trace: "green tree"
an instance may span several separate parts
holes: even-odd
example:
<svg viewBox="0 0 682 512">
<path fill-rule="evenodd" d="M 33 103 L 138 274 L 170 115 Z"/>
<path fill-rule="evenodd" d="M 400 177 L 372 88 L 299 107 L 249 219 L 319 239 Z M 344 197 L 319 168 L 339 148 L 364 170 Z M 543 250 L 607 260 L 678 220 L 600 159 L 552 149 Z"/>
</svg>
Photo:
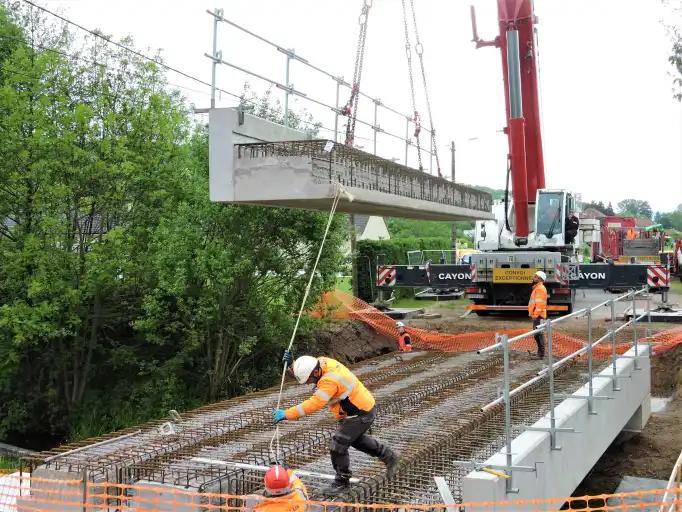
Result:
<svg viewBox="0 0 682 512">
<path fill-rule="evenodd" d="M 626 199 L 618 202 L 618 214 L 622 216 L 627 216 L 644 217 L 650 219 L 653 217 L 653 211 L 648 201 L 632 199 Z"/>
<path fill-rule="evenodd" d="M 171 368 L 183 367 L 191 360 L 197 373 L 192 379 L 181 379 L 195 391 L 188 394 L 210 400 L 271 383 L 279 369 L 276 365 L 259 366 L 265 355 L 274 360 L 285 346 L 292 328 L 292 317 L 298 308 L 329 214 L 297 210 L 215 204 L 208 200 L 208 175 L 207 134 L 201 130 L 194 135 L 191 145 L 194 156 L 188 177 L 192 194 L 161 225 L 154 238 L 153 266 L 158 273 L 158 285 L 144 300 L 145 315 L 135 324 L 149 342 L 177 352 L 165 364 Z M 345 235 L 341 216 L 337 216 L 323 252 L 309 305 L 313 305 L 322 290 L 333 287 L 336 269 L 340 266 L 340 245 Z"/>
<path fill-rule="evenodd" d="M 160 66 L 93 37 L 80 50 L 64 26 L 50 26 L 30 11 L 8 10 L 0 5 L 0 267 L 0 437 L 42 448 L 69 435 L 82 437 L 121 427 L 161 414 L 171 408 L 180 409 L 271 383 L 274 370 L 265 370 L 256 362 L 268 357 L 277 360 L 290 335 L 293 319 L 328 216 L 323 213 L 214 204 L 208 201 L 207 132 L 192 125 L 183 98 L 169 90 Z M 332 287 L 343 231 L 341 217 L 335 221 L 310 299 L 312 305 L 322 289 Z M 260 105 L 270 112 L 267 100 Z"/>
<path fill-rule="evenodd" d="M 92 40 L 83 52 L 72 52 L 71 37 L 63 27 L 50 27 L 34 14 L 16 12 L 13 20 L 3 8 L 3 32 L 24 30 L 0 65 L 11 72 L 2 77 L 0 92 L 0 173 L 3 228 L 0 243 L 3 263 L 0 273 L 2 304 L 0 311 L 0 399 L 10 412 L 0 417 L 0 432 L 42 428 L 46 433 L 64 432 L 81 411 L 90 391 L 105 378 L 100 372 L 127 333 L 138 306 L 135 300 L 151 275 L 145 258 L 151 229 L 160 222 L 163 210 L 184 194 L 180 172 L 186 161 L 185 142 L 189 127 L 186 111 L 179 96 L 166 93 L 165 81 L 156 65 Z"/>
<path fill-rule="evenodd" d="M 671 24 L 666 27 L 671 40 L 671 53 L 669 57 L 669 61 L 673 68 L 673 95 L 678 101 L 682 101 L 682 26 Z M 672 20 L 673 19 L 678 20 L 682 19 L 682 6 L 669 0 L 663 0 Z"/>
</svg>

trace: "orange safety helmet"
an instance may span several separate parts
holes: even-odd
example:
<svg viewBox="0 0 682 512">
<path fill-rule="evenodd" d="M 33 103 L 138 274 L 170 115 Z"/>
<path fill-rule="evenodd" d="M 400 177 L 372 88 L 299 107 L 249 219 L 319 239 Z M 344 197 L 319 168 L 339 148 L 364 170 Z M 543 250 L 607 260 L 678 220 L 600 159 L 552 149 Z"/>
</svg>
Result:
<svg viewBox="0 0 682 512">
<path fill-rule="evenodd" d="M 280 465 L 274 465 L 266 471 L 264 478 L 264 483 L 266 491 L 272 496 L 278 496 L 286 494 L 291 491 L 291 482 L 289 473 L 286 468 Z"/>
</svg>

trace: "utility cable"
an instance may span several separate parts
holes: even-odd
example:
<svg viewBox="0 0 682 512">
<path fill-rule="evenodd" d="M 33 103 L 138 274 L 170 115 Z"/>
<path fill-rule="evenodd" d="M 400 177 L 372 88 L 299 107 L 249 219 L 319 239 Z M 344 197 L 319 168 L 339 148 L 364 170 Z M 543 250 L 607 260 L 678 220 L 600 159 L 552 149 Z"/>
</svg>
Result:
<svg viewBox="0 0 682 512">
<path fill-rule="evenodd" d="M 311 270 L 310 275 L 296 320 L 292 334 L 286 351 L 291 351 L 299 325 L 313 282 L 318 264 L 321 257 L 334 216 L 344 188 L 339 184 L 337 184 L 337 190 L 333 200 L 325 230 L 314 264 Z M 279 424 L 276 424 L 275 431 L 270 442 L 270 453 L 274 461 L 279 462 L 281 453 L 280 440 Z M 288 363 L 284 361 L 276 409 L 280 409 L 284 383 L 287 371 Z M 273 444 L 276 444 L 276 450 L 273 450 Z"/>
</svg>

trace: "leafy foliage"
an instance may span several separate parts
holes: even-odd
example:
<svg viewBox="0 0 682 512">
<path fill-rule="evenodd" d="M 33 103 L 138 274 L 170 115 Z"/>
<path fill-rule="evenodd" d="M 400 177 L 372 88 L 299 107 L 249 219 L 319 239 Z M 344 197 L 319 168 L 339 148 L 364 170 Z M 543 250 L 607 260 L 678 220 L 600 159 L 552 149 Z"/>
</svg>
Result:
<svg viewBox="0 0 682 512">
<path fill-rule="evenodd" d="M 41 449 L 67 437 L 86 437 L 162 414 L 271 384 L 278 370 L 254 361 L 276 361 L 287 340 L 328 215 L 321 213 L 217 204 L 209 202 L 207 136 L 204 128 L 194 126 L 179 94 L 170 92 L 159 66 L 93 38 L 78 50 L 65 26 L 50 27 L 33 13 L 5 9 L 0 2 L 0 279 L 0 438 Z M 310 298 L 312 304 L 321 290 L 332 286 L 345 230 L 340 219 L 335 220 Z M 261 105 L 265 112 L 274 110 L 263 100 Z"/>
<path fill-rule="evenodd" d="M 627 216 L 642 217 L 650 219 L 653 217 L 653 211 L 648 201 L 633 199 L 626 199 L 618 202 L 618 214 L 621 216 Z"/>
</svg>

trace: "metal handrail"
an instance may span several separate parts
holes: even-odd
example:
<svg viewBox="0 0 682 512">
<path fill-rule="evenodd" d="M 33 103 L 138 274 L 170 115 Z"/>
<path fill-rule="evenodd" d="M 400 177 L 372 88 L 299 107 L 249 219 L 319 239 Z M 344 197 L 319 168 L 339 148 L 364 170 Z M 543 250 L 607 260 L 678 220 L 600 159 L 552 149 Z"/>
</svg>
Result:
<svg viewBox="0 0 682 512">
<path fill-rule="evenodd" d="M 616 298 L 604 302 L 590 308 L 584 308 L 558 319 L 545 322 L 538 328 L 508 339 L 509 344 L 516 342 L 546 331 L 549 323 L 553 326 L 560 321 L 583 314 L 590 313 L 602 307 L 646 292 L 644 288 L 638 291 L 632 290 Z M 614 330 L 609 330 L 606 334 L 590 345 L 583 347 L 552 364 L 551 369 L 556 370 L 577 357 L 587 352 L 607 339 L 614 336 L 623 329 L 647 316 L 649 311 L 636 318 L 635 317 L 618 328 Z M 543 378 L 549 372 L 550 366 L 539 371 L 535 377 L 523 383 L 509 392 L 510 399 L 530 386 Z M 485 354 L 503 348 L 504 344 L 499 342 L 476 352 L 479 354 Z M 485 412 L 505 401 L 503 397 L 499 397 L 480 408 Z"/>
</svg>

